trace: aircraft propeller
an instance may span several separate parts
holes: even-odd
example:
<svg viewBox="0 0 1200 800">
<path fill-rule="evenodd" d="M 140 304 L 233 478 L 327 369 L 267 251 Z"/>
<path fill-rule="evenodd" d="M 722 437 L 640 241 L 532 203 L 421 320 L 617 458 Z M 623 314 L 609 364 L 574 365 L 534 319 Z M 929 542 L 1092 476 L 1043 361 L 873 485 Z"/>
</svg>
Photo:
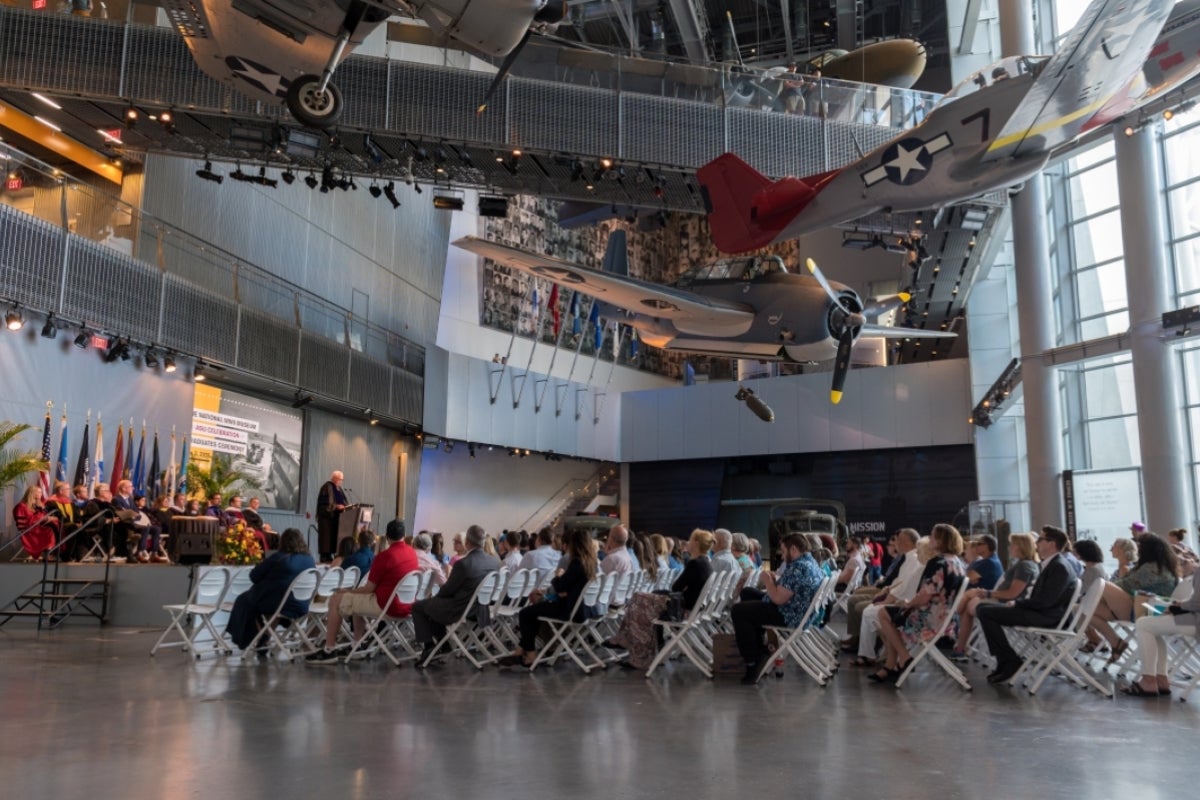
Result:
<svg viewBox="0 0 1200 800">
<path fill-rule="evenodd" d="M 517 45 L 506 55 L 486 92 L 483 100 L 476 110 L 477 116 L 485 112 L 491 99 L 512 68 L 520 54 L 529 41 L 534 31 L 534 25 L 530 25 Z M 567 3 L 563 0 L 557 2 L 551 0 L 535 15 L 535 22 L 540 24 L 539 27 L 557 24 L 567 15 Z"/>
</svg>

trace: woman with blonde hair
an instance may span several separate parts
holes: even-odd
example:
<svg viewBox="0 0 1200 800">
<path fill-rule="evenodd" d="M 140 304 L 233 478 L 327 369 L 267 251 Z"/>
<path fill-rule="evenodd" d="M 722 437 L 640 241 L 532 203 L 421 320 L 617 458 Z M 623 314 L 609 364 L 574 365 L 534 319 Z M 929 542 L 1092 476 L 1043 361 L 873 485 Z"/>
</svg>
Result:
<svg viewBox="0 0 1200 800">
<path fill-rule="evenodd" d="M 44 553 L 55 546 L 60 524 L 58 520 L 47 515 L 43 503 L 43 495 L 41 487 L 33 483 L 23 493 L 21 499 L 13 509 L 13 516 L 17 529 L 21 534 L 22 547 L 30 558 L 41 558 Z"/>
<path fill-rule="evenodd" d="M 666 538 L 662 535 L 658 533 L 654 533 L 649 536 L 652 553 L 656 561 L 658 572 L 670 569 L 669 561 L 670 551 L 670 547 Z"/>
<path fill-rule="evenodd" d="M 1113 577 L 1122 577 L 1128 574 L 1139 557 L 1138 545 L 1134 540 L 1127 538 L 1116 538 L 1111 546 L 1110 553 L 1118 561 L 1118 567 Z"/>
<path fill-rule="evenodd" d="M 948 615 L 954 614 L 955 609 L 951 602 L 965 579 L 966 567 L 960 557 L 963 551 L 963 540 L 957 529 L 950 524 L 936 524 L 930 534 L 931 556 L 925 566 L 917 594 L 909 602 L 888 607 L 888 612 L 879 615 L 879 633 L 885 644 L 886 659 L 884 668 L 868 677 L 875 681 L 895 683 L 912 658 L 908 648 L 934 636 Z M 957 631 L 952 622 L 945 632 L 946 636 L 957 637 Z"/>
<path fill-rule="evenodd" d="M 518 623 L 520 634 L 519 644 L 514 653 L 497 661 L 500 667 L 531 666 L 537 655 L 537 638 L 541 618 L 566 619 L 588 584 L 598 574 L 598 562 L 595 542 L 584 528 L 571 528 L 564 532 L 563 540 L 568 561 L 564 572 L 551 581 L 555 599 L 547 599 L 542 590 L 536 590 L 529 596 L 529 604 L 518 613 Z M 574 616 L 574 621 L 581 622 L 595 615 L 595 607 L 581 606 Z"/>
<path fill-rule="evenodd" d="M 1032 587 L 1040 571 L 1036 549 L 1036 537 L 1031 533 L 1017 533 L 1010 536 L 1010 548 L 1013 561 L 993 590 L 986 590 L 981 588 L 969 589 L 965 594 L 958 610 L 960 616 L 958 637 L 950 657 L 952 661 L 967 662 L 966 647 L 971 635 L 977 609 L 981 604 L 1011 603 L 1021 598 L 1027 589 Z"/>
<path fill-rule="evenodd" d="M 710 530 L 694 529 L 687 543 L 687 551 L 690 556 L 681 574 L 671 586 L 671 591 L 683 593 L 683 606 L 685 610 L 691 610 L 698 598 L 701 591 L 712 572 L 712 568 L 708 555 L 713 545 L 715 537 Z"/>
</svg>

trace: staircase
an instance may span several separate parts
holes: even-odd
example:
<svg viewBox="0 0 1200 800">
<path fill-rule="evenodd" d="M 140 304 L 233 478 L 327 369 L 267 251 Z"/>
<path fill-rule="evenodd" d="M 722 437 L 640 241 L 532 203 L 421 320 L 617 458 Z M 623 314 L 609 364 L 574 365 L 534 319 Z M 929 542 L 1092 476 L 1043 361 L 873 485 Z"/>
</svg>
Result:
<svg viewBox="0 0 1200 800">
<path fill-rule="evenodd" d="M 534 532 L 544 526 L 557 526 L 565 517 L 596 512 L 616 514 L 619 498 L 620 476 L 615 467 L 596 471 L 589 479 L 570 479 L 518 528 Z"/>
<path fill-rule="evenodd" d="M 102 579 L 45 577 L 32 585 L 0 610 L 0 628 L 15 618 L 33 618 L 37 620 L 37 628 L 56 629 L 75 612 L 92 616 L 104 624 L 108 605 L 109 589 L 107 568 Z"/>
</svg>

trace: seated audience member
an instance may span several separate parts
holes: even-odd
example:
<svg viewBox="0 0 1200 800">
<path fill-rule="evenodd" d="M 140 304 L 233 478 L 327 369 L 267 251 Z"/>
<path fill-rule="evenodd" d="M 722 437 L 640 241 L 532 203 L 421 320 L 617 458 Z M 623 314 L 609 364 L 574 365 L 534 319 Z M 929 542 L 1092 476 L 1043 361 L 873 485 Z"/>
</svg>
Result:
<svg viewBox="0 0 1200 800">
<path fill-rule="evenodd" d="M 740 572 L 741 569 L 731 551 L 732 539 L 732 533 L 726 529 L 720 528 L 713 531 L 713 544 L 709 560 L 713 571 L 721 573 L 726 572 Z"/>
<path fill-rule="evenodd" d="M 248 502 L 248 506 L 242 510 L 243 518 L 248 526 L 262 535 L 261 540 L 265 542 L 264 552 L 277 546 L 279 537 L 273 530 L 270 524 L 265 521 L 260 513 L 261 501 L 259 497 L 252 497 Z"/>
<path fill-rule="evenodd" d="M 434 531 L 429 533 L 431 543 L 430 554 L 441 564 L 444 575 L 448 573 L 449 557 L 444 548 L 444 537 L 442 533 Z"/>
<path fill-rule="evenodd" d="M 1138 545 L 1134 539 L 1126 538 L 1116 538 L 1110 549 L 1110 554 L 1117 560 L 1118 566 L 1112 577 L 1116 578 L 1126 576 L 1138 559 Z"/>
<path fill-rule="evenodd" d="M 254 567 L 250 574 L 252 586 L 236 598 L 226 628 L 233 642 L 244 651 L 258 633 L 262 618 L 275 612 L 289 591 L 292 581 L 304 571 L 315 567 L 315 561 L 309 553 L 302 534 L 298 529 L 289 528 L 281 535 L 280 548 Z M 292 620 L 307 613 L 309 604 L 290 596 L 281 613 Z M 266 646 L 260 645 L 257 652 L 260 656 L 266 654 Z"/>
<path fill-rule="evenodd" d="M 195 499 L 192 499 L 187 501 L 184 514 L 186 516 L 202 516 L 204 511 L 199 500 Z"/>
<path fill-rule="evenodd" d="M 955 614 L 954 598 L 965 578 L 966 566 L 960 558 L 963 551 L 962 536 L 953 525 L 937 524 L 932 529 L 928 546 L 931 555 L 924 566 L 917 593 L 903 604 L 887 606 L 878 618 L 879 634 L 885 645 L 885 663 L 883 668 L 869 677 L 877 682 L 895 682 L 911 660 L 909 648 L 922 643 L 935 635 L 947 616 Z M 943 634 L 953 638 L 958 634 L 952 622 Z"/>
<path fill-rule="evenodd" d="M 919 576 L 920 570 L 915 568 L 916 554 L 910 560 L 907 555 L 913 551 L 920 536 L 913 528 L 902 528 L 889 538 L 888 547 L 894 551 L 894 556 L 886 574 L 875 585 L 861 587 L 852 594 L 847 606 L 847 638 L 841 641 L 841 650 L 852 653 L 860 651 L 860 630 L 864 611 L 878 599 L 882 599 L 900 578 L 900 572 L 904 565 L 909 564 L 905 576 L 915 569 Z M 873 647 L 869 655 L 873 660 L 874 654 Z"/>
<path fill-rule="evenodd" d="M 355 641 L 360 640 L 365 632 L 367 618 L 377 618 L 390 599 L 387 615 L 394 617 L 405 617 L 411 613 L 412 605 L 400 602 L 392 596 L 396 586 L 406 575 L 420 569 L 418 556 L 415 550 L 404 542 L 404 526 L 388 525 L 386 530 L 387 548 L 369 562 L 366 582 L 355 588 L 335 592 L 330 599 L 324 646 L 306 657 L 306 664 L 331 664 L 340 661 L 337 643 L 343 619 L 351 618 Z M 359 531 L 359 551 L 374 545 L 375 534 L 369 531 Z M 345 541 L 355 541 L 349 537 Z"/>
<path fill-rule="evenodd" d="M 104 542 L 106 557 L 117 563 L 124 562 L 128 555 L 129 526 L 118 517 L 117 510 L 113 503 L 114 497 L 107 483 L 97 483 L 95 488 L 93 497 L 84 508 L 83 516 L 85 521 L 102 514 L 102 516 L 92 523 L 91 529 L 99 534 Z M 123 512 L 128 516 L 130 512 Z"/>
<path fill-rule="evenodd" d="M 77 511 L 81 511 L 86 506 L 90 499 L 89 494 L 88 487 L 82 484 L 72 487 L 72 504 L 76 507 Z"/>
<path fill-rule="evenodd" d="M 763 563 L 761 555 L 761 544 L 756 537 L 749 538 L 750 552 L 751 559 L 753 560 L 755 567 L 762 567 Z"/>
<path fill-rule="evenodd" d="M 1081 577 L 1081 586 L 1080 593 L 1085 594 L 1096 580 L 1108 580 L 1107 572 L 1103 564 L 1104 558 L 1102 550 L 1096 540 L 1077 540 L 1074 545 L 1075 553 L 1085 565 L 1084 571 Z"/>
<path fill-rule="evenodd" d="M 222 526 L 226 526 L 224 510 L 222 503 L 222 497 L 220 493 L 211 493 L 208 499 L 208 505 L 204 512 L 204 515 L 216 518 Z"/>
<path fill-rule="evenodd" d="M 581 622 L 596 614 L 594 607 L 582 606 L 575 610 L 576 604 L 590 581 L 598 574 L 597 556 L 594 541 L 584 529 L 571 529 L 564 536 L 568 559 L 566 570 L 552 581 L 553 599 L 539 589 L 530 594 L 529 603 L 518 613 L 519 643 L 514 653 L 499 660 L 496 665 L 503 667 L 531 666 L 537 655 L 537 638 L 542 618 L 565 620 L 575 609 L 574 621 Z M 610 530 L 610 546 L 613 541 Z"/>
<path fill-rule="evenodd" d="M 461 531 L 454 534 L 451 538 L 451 544 L 453 552 L 448 561 L 448 568 L 452 569 L 455 564 L 468 552 L 465 539 L 466 533 Z M 486 542 L 486 534 L 478 546 L 479 550 L 483 548 Z M 488 555 L 485 550 L 484 555 Z"/>
<path fill-rule="evenodd" d="M 148 548 L 150 555 L 150 561 L 154 563 L 170 563 L 169 557 L 161 540 L 162 532 L 168 531 L 172 515 L 168 506 L 168 498 L 166 494 L 155 497 L 146 513 L 152 526 L 158 527 L 159 537 L 150 537 L 149 541 L 144 543 L 144 548 Z"/>
<path fill-rule="evenodd" d="M 858 611 L 858 623 L 854 631 L 857 644 L 857 656 L 851 661 L 851 666 L 864 667 L 875 665 L 878 643 L 879 618 L 881 614 L 887 614 L 888 608 L 910 602 L 921 588 L 921 579 L 926 565 L 933 553 L 928 537 L 919 540 L 903 554 L 903 562 L 890 586 L 882 591 Z M 897 541 L 908 540 L 906 534 Z"/>
<path fill-rule="evenodd" d="M 632 555 L 627 548 L 629 537 L 629 530 L 624 524 L 618 524 L 609 529 L 605 543 L 605 555 L 599 566 L 600 570 L 603 574 L 622 574 L 633 572 L 637 569 Z"/>
<path fill-rule="evenodd" d="M 1004 569 L 996 553 L 997 543 L 995 537 L 990 534 L 983 534 L 971 540 L 974 548 L 973 559 L 968 567 L 967 576 L 970 588 L 988 590 L 994 589 L 1004 573 Z"/>
<path fill-rule="evenodd" d="M 1063 556 L 1070 546 L 1066 533 L 1055 526 L 1044 526 L 1035 546 L 1042 564 L 1039 573 L 1027 595 L 1009 605 L 985 605 L 977 607 L 976 614 L 984 633 L 990 653 L 997 661 L 996 669 L 987 677 L 990 683 L 1004 683 L 1014 676 L 1023 663 L 1008 641 L 1004 628 L 1024 626 L 1051 627 L 1057 625 L 1066 611 L 1073 595 L 1077 578 Z"/>
<path fill-rule="evenodd" d="M 222 511 L 228 525 L 240 521 L 245 522 L 245 518 L 242 497 L 237 494 L 230 496 L 227 507 Z"/>
<path fill-rule="evenodd" d="M 1168 530 L 1167 538 L 1177 558 L 1182 576 L 1190 576 L 1200 564 L 1200 557 L 1186 544 L 1187 531 L 1184 527 Z"/>
<path fill-rule="evenodd" d="M 351 551 L 343 560 L 341 565 L 344 570 L 354 567 L 358 567 L 360 576 L 368 575 L 375 557 L 376 533 L 371 530 L 364 530 L 358 532 L 356 537 L 346 537 L 355 544 Z M 389 529 L 387 537 L 388 542 L 396 541 L 390 537 L 396 533 Z M 399 529 L 399 538 L 404 539 L 404 529 L 401 525 Z"/>
<path fill-rule="evenodd" d="M 43 554 L 55 547 L 61 527 L 60 519 L 47 514 L 43 504 L 42 489 L 36 483 L 27 487 L 13 510 L 14 522 L 21 537 L 22 548 L 30 558 L 40 559 Z"/>
<path fill-rule="evenodd" d="M 554 547 L 554 534 L 551 528 L 543 527 L 536 535 L 535 546 L 522 557 L 519 566 L 525 569 L 536 570 L 539 583 L 547 573 L 555 573 L 562 555 Z"/>
<path fill-rule="evenodd" d="M 683 594 L 682 605 L 686 612 L 693 608 L 713 569 L 707 554 L 711 550 L 714 539 L 713 532 L 696 528 L 687 542 L 687 550 L 690 555 L 681 573 L 671 586 L 671 591 Z"/>
<path fill-rule="evenodd" d="M 746 667 L 742 682 L 752 684 L 756 681 L 764 656 L 764 628 L 769 625 L 793 627 L 799 625 L 822 580 L 822 575 L 811 555 L 809 541 L 800 535 L 793 533 L 784 537 L 781 543 L 784 565 L 778 574 L 763 571 L 764 599 L 742 601 L 732 606 L 731 617 L 738 648 Z"/>
<path fill-rule="evenodd" d="M 657 532 L 650 535 L 651 548 L 656 562 L 658 574 L 671 569 L 670 560 L 670 555 L 671 549 L 667 538 Z"/>
<path fill-rule="evenodd" d="M 485 537 L 482 548 L 485 553 L 490 556 L 495 557 L 499 560 L 499 554 L 497 550 L 494 537 L 490 534 Z"/>
<path fill-rule="evenodd" d="M 507 531 L 499 541 L 499 555 L 502 566 L 507 567 L 511 573 L 516 572 L 520 567 L 522 556 L 520 548 L 520 532 L 514 531 Z"/>
<path fill-rule="evenodd" d="M 836 569 L 836 562 L 840 553 L 836 539 L 832 534 L 824 533 L 822 534 L 816 534 L 820 540 L 821 546 L 830 551 L 830 556 Z"/>
<path fill-rule="evenodd" d="M 860 578 L 866 574 L 868 554 L 864 547 L 863 539 L 856 536 L 850 538 L 847 554 L 847 560 L 843 568 L 838 574 L 835 590 L 839 592 L 845 591 L 857 573 Z"/>
<path fill-rule="evenodd" d="M 1200 636 L 1200 569 L 1192 572 L 1192 594 L 1188 600 L 1170 604 L 1162 614 L 1142 616 L 1135 623 L 1135 634 L 1141 666 L 1141 677 L 1121 690 L 1126 694 L 1144 697 L 1167 696 L 1171 694 L 1165 637 L 1179 635 L 1195 638 Z"/>
<path fill-rule="evenodd" d="M 870 554 L 868 561 L 867 583 L 872 585 L 879 582 L 882 575 L 882 568 L 884 552 L 884 547 L 880 542 L 868 537 L 865 544 Z"/>
<path fill-rule="evenodd" d="M 633 551 L 633 558 L 636 570 L 639 570 L 652 579 L 656 576 L 657 565 L 652 555 L 650 555 L 648 538 L 631 531 L 629 543 Z"/>
<path fill-rule="evenodd" d="M 356 548 L 356 540 L 352 537 L 344 537 L 338 543 L 334 557 L 330 562 L 330 567 L 342 567 L 345 560 L 353 554 Z"/>
<path fill-rule="evenodd" d="M 424 651 L 417 663 L 418 669 L 426 666 L 436 644 L 445 634 L 446 626 L 459 619 L 467 609 L 477 588 L 489 573 L 497 571 L 500 565 L 498 558 L 489 555 L 481 549 L 487 536 L 484 529 L 477 525 L 471 525 L 462 536 L 462 554 L 452 567 L 446 581 L 437 595 L 414 603 L 413 612 L 414 637 L 416 641 L 424 644 Z"/>
<path fill-rule="evenodd" d="M 146 511 L 144 497 L 134 497 L 132 481 L 123 480 L 117 483 L 117 492 L 113 499 L 118 515 L 128 527 L 127 532 L 131 532 L 135 535 L 137 546 L 133 555 L 138 562 L 145 563 L 151 560 L 151 553 L 158 554 L 161 550 L 161 527 L 154 523 Z"/>
<path fill-rule="evenodd" d="M 750 546 L 749 539 L 745 533 L 735 532 L 733 535 L 730 549 L 742 572 L 745 573 L 755 568 L 753 560 L 749 557 Z"/>
<path fill-rule="evenodd" d="M 682 539 L 670 538 L 671 550 L 669 563 L 672 569 L 682 569 L 685 565 L 687 558 L 687 541 Z"/>
<path fill-rule="evenodd" d="M 432 553 L 432 537 L 428 533 L 423 531 L 415 537 L 412 545 L 417 553 L 419 569 L 424 572 L 431 572 L 431 584 L 440 587 L 446 582 L 446 575 L 439 561 Z"/>
<path fill-rule="evenodd" d="M 82 520 L 80 516 L 82 508 L 77 509 L 73 501 L 70 484 L 64 481 L 57 481 L 54 485 L 54 494 L 45 500 L 45 510 L 47 515 L 59 521 L 59 534 L 58 541 L 63 541 L 75 531 Z M 77 538 L 61 548 L 58 554 L 59 560 L 73 560 L 73 554 L 78 545 Z"/>
<path fill-rule="evenodd" d="M 958 612 L 960 616 L 958 637 L 950 659 L 959 662 L 967 662 L 966 648 L 970 638 L 979 607 L 986 604 L 1014 602 L 1022 597 L 1026 591 L 1035 582 L 1040 570 L 1035 537 L 1032 533 L 1016 533 L 1009 537 L 1013 563 L 993 589 L 973 588 L 966 592 Z"/>
<path fill-rule="evenodd" d="M 176 515 L 183 515 L 186 513 L 187 501 L 186 495 L 181 492 L 180 493 L 176 493 L 172 496 L 169 508 L 172 513 Z"/>
<path fill-rule="evenodd" d="M 1138 592 L 1169 597 L 1178 583 L 1178 563 L 1172 550 L 1163 538 L 1154 533 L 1147 532 L 1142 534 L 1137 543 L 1138 556 L 1135 565 L 1125 575 L 1106 581 L 1102 596 L 1088 629 L 1089 643 L 1095 645 L 1102 636 L 1111 649 L 1110 664 L 1118 660 L 1128 647 L 1128 642 L 1120 639 L 1109 623 L 1114 620 L 1134 621 L 1135 597 Z"/>
</svg>

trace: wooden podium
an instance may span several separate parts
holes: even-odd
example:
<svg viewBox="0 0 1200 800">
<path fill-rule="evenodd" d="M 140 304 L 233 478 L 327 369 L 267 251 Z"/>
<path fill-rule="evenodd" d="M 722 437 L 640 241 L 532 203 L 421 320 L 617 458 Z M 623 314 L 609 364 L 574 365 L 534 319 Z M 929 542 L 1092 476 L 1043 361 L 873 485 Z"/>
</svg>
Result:
<svg viewBox="0 0 1200 800">
<path fill-rule="evenodd" d="M 346 507 L 340 512 L 338 520 L 337 540 L 335 544 L 335 553 L 343 538 L 356 538 L 359 532 L 370 527 L 373 517 L 374 506 L 369 504 L 354 504 Z"/>
</svg>

